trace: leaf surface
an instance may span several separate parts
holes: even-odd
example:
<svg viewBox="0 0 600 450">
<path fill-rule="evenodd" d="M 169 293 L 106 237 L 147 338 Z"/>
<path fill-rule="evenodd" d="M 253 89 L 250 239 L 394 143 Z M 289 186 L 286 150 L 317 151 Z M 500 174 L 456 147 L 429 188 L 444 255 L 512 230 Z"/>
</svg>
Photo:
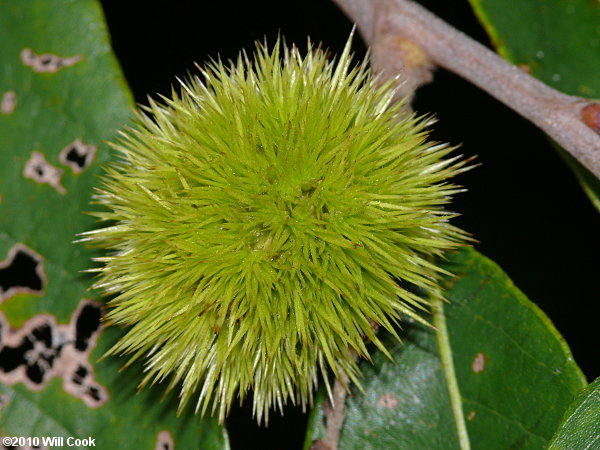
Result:
<svg viewBox="0 0 600 450">
<path fill-rule="evenodd" d="M 182 448 L 224 449 L 229 447 L 226 431 L 211 419 L 201 420 L 190 411 L 178 419 L 175 415 L 177 398 L 161 401 L 162 389 L 146 389 L 136 396 L 142 369 L 138 365 L 118 373 L 124 361 L 115 358 L 99 359 L 120 335 L 120 330 L 100 324 L 102 302 L 89 289 L 91 278 L 80 273 L 91 266 L 90 258 L 99 254 L 74 242 L 77 233 L 95 228 L 94 219 L 81 213 L 89 209 L 92 187 L 99 184 L 98 175 L 112 156 L 105 141 L 114 139 L 116 130 L 128 122 L 133 103 L 132 98 L 111 48 L 102 12 L 96 0 L 28 0 L 0 2 L 0 214 L 0 435 L 9 436 L 94 438 L 98 448 L 153 448 L 160 444 Z"/>
<path fill-rule="evenodd" d="M 445 294 L 450 303 L 443 305 L 443 317 L 447 331 L 441 338 L 435 331 L 413 323 L 405 325 L 402 345 L 389 340 L 395 363 L 378 352 L 374 358 L 374 364 L 362 363 L 364 395 L 354 387 L 346 402 L 346 415 L 339 448 L 350 449 L 411 448 L 418 449 L 489 449 L 524 448 L 539 449 L 547 446 L 567 407 L 587 383 L 574 361 L 566 344 L 545 315 L 518 290 L 497 265 L 473 250 L 464 250 L 451 256 L 445 268 L 457 275 L 445 282 Z M 312 412 L 306 446 L 324 436 L 324 413 L 322 402 Z M 449 357 L 452 367 L 443 367 L 442 356 Z M 445 338 L 448 346 L 445 350 L 441 345 Z M 434 324 L 442 331 L 438 318 Z M 457 389 L 448 388 L 453 381 Z"/>
<path fill-rule="evenodd" d="M 600 448 L 600 378 L 598 378 L 574 401 L 568 409 L 548 449 L 556 450 L 593 449 Z"/>
</svg>

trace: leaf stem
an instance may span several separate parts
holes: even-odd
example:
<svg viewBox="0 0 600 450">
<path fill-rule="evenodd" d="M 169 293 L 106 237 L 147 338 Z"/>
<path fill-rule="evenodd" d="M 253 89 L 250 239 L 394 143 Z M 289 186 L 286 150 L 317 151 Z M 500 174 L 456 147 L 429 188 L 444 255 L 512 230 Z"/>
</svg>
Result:
<svg viewBox="0 0 600 450">
<path fill-rule="evenodd" d="M 452 409 L 457 433 L 461 450 L 470 450 L 470 443 L 465 421 L 462 405 L 462 401 L 456 377 L 452 356 L 452 351 L 449 340 L 449 336 L 444 311 L 443 299 L 433 295 L 431 299 L 433 314 L 433 323 L 437 330 L 436 337 L 439 349 L 442 366 L 446 380 Z"/>
</svg>

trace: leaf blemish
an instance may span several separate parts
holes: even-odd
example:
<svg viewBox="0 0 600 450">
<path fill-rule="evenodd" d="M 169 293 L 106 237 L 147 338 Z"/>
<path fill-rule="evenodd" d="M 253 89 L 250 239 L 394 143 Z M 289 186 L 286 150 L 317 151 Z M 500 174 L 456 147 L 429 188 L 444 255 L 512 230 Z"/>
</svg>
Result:
<svg viewBox="0 0 600 450">
<path fill-rule="evenodd" d="M 44 389 L 52 377 L 59 377 L 63 379 L 63 389 L 68 393 L 83 400 L 89 408 L 98 408 L 108 401 L 108 391 L 94 380 L 92 367 L 88 360 L 91 351 L 95 344 L 100 331 L 102 313 L 99 305 L 91 300 L 83 299 L 73 314 L 68 325 L 58 325 L 54 316 L 49 314 L 41 314 L 29 319 L 19 330 L 12 330 L 5 316 L 0 311 L 0 382 L 11 385 L 21 382 L 29 389 L 36 392 Z"/>
<path fill-rule="evenodd" d="M 27 178 L 31 179 L 36 182 L 42 184 L 48 184 L 55 189 L 62 195 L 66 194 L 66 189 L 61 184 L 61 180 L 63 171 L 47 162 L 43 154 L 38 151 L 34 151 L 25 165 L 23 175 Z"/>
<path fill-rule="evenodd" d="M 80 137 L 72 143 L 68 145 L 60 152 L 59 159 L 61 163 L 71 168 L 74 173 L 80 173 L 87 169 L 95 157 L 96 151 L 96 146 L 84 144 Z"/>
<path fill-rule="evenodd" d="M 476 415 L 476 411 L 472 410 L 467 416 L 466 419 L 469 421 L 475 420 L 474 419 Z"/>
<path fill-rule="evenodd" d="M 0 394 L 0 409 L 1 409 L 7 406 L 10 402 L 10 398 L 8 395 Z"/>
<path fill-rule="evenodd" d="M 396 407 L 398 403 L 398 400 L 393 394 L 389 393 L 379 397 L 378 402 L 379 405 L 384 408 L 392 408 Z"/>
<path fill-rule="evenodd" d="M 83 59 L 83 55 L 77 55 L 70 57 L 61 57 L 52 53 L 36 54 L 31 48 L 24 48 L 20 55 L 22 63 L 27 66 L 32 68 L 33 71 L 39 73 L 52 73 L 56 72 L 62 68 L 72 66 L 74 65 Z"/>
<path fill-rule="evenodd" d="M 42 295 L 46 284 L 46 279 L 43 267 L 43 257 L 23 244 L 20 243 L 13 246 L 10 250 L 6 259 L 0 262 L 0 303 L 9 298 L 17 294 L 25 294 Z"/>
<path fill-rule="evenodd" d="M 17 99 L 16 92 L 11 90 L 4 93 L 1 100 L 0 105 L 0 111 L 5 115 L 9 115 L 13 113 L 16 107 Z"/>
<path fill-rule="evenodd" d="M 475 357 L 473 361 L 471 367 L 474 373 L 480 373 L 484 371 L 486 362 L 489 360 L 488 358 L 484 353 L 480 352 Z"/>
<path fill-rule="evenodd" d="M 174 442 L 173 438 L 171 434 L 168 430 L 163 430 L 158 433 L 156 443 L 155 450 L 174 450 Z"/>
</svg>

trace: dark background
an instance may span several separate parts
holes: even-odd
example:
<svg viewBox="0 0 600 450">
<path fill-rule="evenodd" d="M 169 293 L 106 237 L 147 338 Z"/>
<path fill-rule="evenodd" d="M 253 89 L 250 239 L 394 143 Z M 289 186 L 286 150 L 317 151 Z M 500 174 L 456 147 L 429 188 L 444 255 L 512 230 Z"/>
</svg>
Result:
<svg viewBox="0 0 600 450">
<path fill-rule="evenodd" d="M 539 130 L 486 94 L 450 73 L 438 70 L 433 83 L 419 90 L 414 105 L 418 112 L 434 112 L 439 121 L 432 136 L 438 140 L 462 145 L 462 152 L 467 156 L 478 155 L 479 168 L 459 177 L 457 181 L 470 190 L 456 197 L 452 209 L 463 215 L 454 222 L 478 238 L 477 249 L 500 265 L 519 288 L 548 315 L 569 344 L 576 360 L 590 381 L 600 374 L 597 351 L 598 281 L 600 274 L 600 216 L 585 196 L 574 177 Z M 186 1 L 126 2 L 119 0 L 103 0 L 103 4 L 115 50 L 137 102 L 145 103 L 147 95 L 169 94 L 176 76 L 183 77 L 194 69 L 193 62 L 205 62 L 209 57 L 234 58 L 242 48 L 252 50 L 256 39 L 273 43 L 279 34 L 303 48 L 309 35 L 314 43 L 321 41 L 335 53 L 340 53 L 353 26 L 331 1 L 323 0 L 304 0 L 300 2 L 265 1 L 213 2 Z M 272 414 L 269 428 L 258 428 L 251 418 L 251 409 L 248 400 L 244 407 L 235 409 L 228 421 L 232 448 L 280 448 L 286 442 L 285 449 L 301 448 L 306 419 L 298 408 L 287 408 L 283 419 L 277 414 Z M 490 43 L 473 15 L 466 0 L 420 1 L 450 23 L 486 45 Z M 357 36 L 353 46 L 358 58 L 364 55 L 365 47 Z"/>
</svg>

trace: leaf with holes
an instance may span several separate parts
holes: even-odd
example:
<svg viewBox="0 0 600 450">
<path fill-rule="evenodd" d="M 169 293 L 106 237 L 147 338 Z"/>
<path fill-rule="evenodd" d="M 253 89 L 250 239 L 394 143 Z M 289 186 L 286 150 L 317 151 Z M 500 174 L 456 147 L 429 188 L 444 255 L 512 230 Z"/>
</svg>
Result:
<svg viewBox="0 0 600 450">
<path fill-rule="evenodd" d="M 600 4 L 595 0 L 520 0 L 516 2 L 512 0 L 469 0 L 477 16 L 500 54 L 506 59 L 551 86 L 565 93 L 591 99 L 600 99 L 600 16 Z M 596 208 L 600 211 L 600 181 L 564 150 L 557 147 L 560 155 L 576 175 L 582 187 Z"/>
<path fill-rule="evenodd" d="M 114 327 L 105 329 L 101 321 L 102 305 L 87 289 L 92 282 L 80 272 L 89 267 L 93 252 L 72 243 L 76 234 L 94 228 L 94 220 L 81 212 L 88 209 L 92 188 L 102 167 L 110 158 L 110 152 L 103 142 L 114 137 L 115 130 L 128 121 L 133 101 L 111 49 L 102 13 L 95 0 L 29 0 L 25 2 L 0 2 L 0 9 L 0 169 L 0 435 L 32 437 L 51 436 L 67 438 L 94 438 L 98 448 L 122 448 L 124 441 L 132 448 L 172 447 L 221 449 L 229 447 L 225 430 L 210 418 L 202 422 L 190 412 L 179 418 L 175 417 L 176 399 L 160 402 L 160 390 L 136 392 L 140 367 L 118 373 L 123 361 L 109 358 L 97 362 L 101 355 L 114 344 L 121 332 Z"/>
<path fill-rule="evenodd" d="M 451 256 L 445 268 L 457 275 L 446 282 L 446 296 L 449 301 L 434 316 L 434 323 L 439 333 L 414 323 L 406 325 L 403 332 L 404 344 L 392 343 L 394 363 L 379 353 L 374 359 L 374 364 L 362 363 L 364 394 L 354 388 L 346 401 L 346 418 L 341 432 L 340 449 L 414 448 L 419 449 L 465 449 L 470 447 L 484 449 L 543 448 L 547 446 L 567 407 L 586 385 L 585 379 L 574 362 L 568 348 L 547 317 L 516 288 L 498 266 L 473 250 L 464 250 Z M 313 441 L 323 438 L 327 405 L 322 403 L 312 411 L 305 448 L 309 448 Z"/>
</svg>

